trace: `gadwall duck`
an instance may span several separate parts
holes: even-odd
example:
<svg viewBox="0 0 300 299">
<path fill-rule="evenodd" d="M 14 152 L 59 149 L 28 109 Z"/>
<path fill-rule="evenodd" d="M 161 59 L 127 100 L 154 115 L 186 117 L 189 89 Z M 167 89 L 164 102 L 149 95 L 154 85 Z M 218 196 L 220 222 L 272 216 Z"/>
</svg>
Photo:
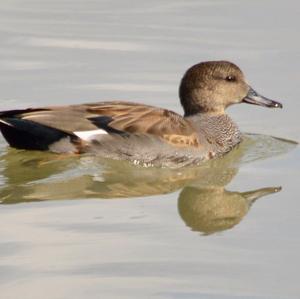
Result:
<svg viewBox="0 0 300 299">
<path fill-rule="evenodd" d="M 165 166 L 194 164 L 223 155 L 228 152 L 241 142 L 241 134 L 237 126 L 224 111 L 228 106 L 242 102 L 274 108 L 283 108 L 281 103 L 263 97 L 248 85 L 242 72 L 239 67 L 229 61 L 210 61 L 197 64 L 188 69 L 182 78 L 179 89 L 179 96 L 184 112 L 184 117 L 169 110 L 136 103 L 116 101 L 109 101 L 76 105 L 33 108 L 0 112 L 0 128 L 4 137 L 12 147 L 31 150 L 48 150 L 58 153 L 79 153 L 90 152 L 106 158 L 128 160 L 136 164 Z"/>
</svg>

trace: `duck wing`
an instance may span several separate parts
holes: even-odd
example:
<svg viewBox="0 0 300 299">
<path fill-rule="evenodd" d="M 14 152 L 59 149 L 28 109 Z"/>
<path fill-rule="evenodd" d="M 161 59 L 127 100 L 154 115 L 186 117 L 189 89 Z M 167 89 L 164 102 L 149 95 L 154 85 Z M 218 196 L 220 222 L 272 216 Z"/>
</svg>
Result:
<svg viewBox="0 0 300 299">
<path fill-rule="evenodd" d="M 91 104 L 86 111 L 97 114 L 97 117 L 89 119 L 96 123 L 99 121 L 98 125 L 101 129 L 101 121 L 104 120 L 105 125 L 116 130 L 127 133 L 140 134 L 147 134 L 162 138 L 170 143 L 186 145 L 197 145 L 197 135 L 195 130 L 190 122 L 180 115 L 174 112 L 169 110 L 146 105 L 127 102 L 106 102 L 98 104 Z"/>
<path fill-rule="evenodd" d="M 29 125 L 30 131 L 35 125 L 41 128 L 52 129 L 56 132 L 70 137 L 72 139 L 78 138 L 85 141 L 92 141 L 93 137 L 102 134 L 106 134 L 124 136 L 133 135 L 151 135 L 151 137 L 157 137 L 170 144 L 180 146 L 187 146 L 198 147 L 199 143 L 197 134 L 191 123 L 188 120 L 176 113 L 168 110 L 146 105 L 128 102 L 111 101 L 107 102 L 93 103 L 78 105 L 63 106 L 45 107 L 33 109 L 15 110 L 0 112 L 0 119 L 3 125 L 5 123 L 13 127 L 17 127 L 22 125 L 22 131 L 26 130 L 24 124 Z M 40 129 L 40 134 L 49 134 L 48 133 Z"/>
</svg>

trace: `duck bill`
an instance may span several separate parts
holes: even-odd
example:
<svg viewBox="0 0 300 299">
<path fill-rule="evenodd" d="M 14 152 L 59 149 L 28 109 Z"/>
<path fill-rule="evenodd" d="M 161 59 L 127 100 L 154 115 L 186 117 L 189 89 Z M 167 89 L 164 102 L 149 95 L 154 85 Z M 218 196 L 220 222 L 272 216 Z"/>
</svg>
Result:
<svg viewBox="0 0 300 299">
<path fill-rule="evenodd" d="M 250 87 L 249 91 L 247 95 L 243 100 L 243 102 L 256 105 L 262 106 L 270 108 L 282 108 L 282 104 L 273 100 L 271 100 L 259 94 L 253 89 Z"/>
</svg>

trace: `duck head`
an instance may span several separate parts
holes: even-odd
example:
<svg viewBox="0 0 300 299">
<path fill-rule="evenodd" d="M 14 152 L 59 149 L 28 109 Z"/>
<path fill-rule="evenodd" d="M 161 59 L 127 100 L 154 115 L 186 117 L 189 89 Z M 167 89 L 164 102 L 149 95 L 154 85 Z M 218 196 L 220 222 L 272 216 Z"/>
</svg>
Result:
<svg viewBox="0 0 300 299">
<path fill-rule="evenodd" d="M 243 102 L 272 108 L 282 108 L 282 104 L 264 97 L 259 94 L 247 84 L 243 73 L 237 65 L 227 61 L 209 61 L 197 64 L 188 69 L 181 80 L 179 91 L 180 100 L 186 116 L 192 115 L 198 113 L 223 114 L 226 108 L 231 105 Z"/>
</svg>

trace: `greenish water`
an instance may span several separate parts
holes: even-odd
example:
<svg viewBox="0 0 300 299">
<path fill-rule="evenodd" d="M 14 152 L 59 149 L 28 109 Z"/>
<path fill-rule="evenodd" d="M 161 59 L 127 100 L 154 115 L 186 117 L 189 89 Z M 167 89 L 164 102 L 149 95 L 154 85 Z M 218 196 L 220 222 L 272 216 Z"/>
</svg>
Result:
<svg viewBox="0 0 300 299">
<path fill-rule="evenodd" d="M 4 185 L 1 189 L 0 196 L 1 204 L 11 204 L 52 200 L 97 199 L 121 199 L 138 198 L 173 193 L 180 190 L 177 201 L 178 213 L 185 224 L 193 230 L 205 234 L 210 234 L 229 229 L 239 223 L 248 212 L 252 204 L 261 197 L 281 191 L 281 186 L 270 186 L 242 192 L 226 190 L 226 186 L 233 180 L 241 167 L 256 160 L 260 160 L 287 153 L 296 147 L 296 143 L 263 135 L 247 135 L 240 146 L 222 158 L 210 161 L 200 166 L 177 169 L 159 168 L 153 167 L 149 168 L 139 167 L 127 162 L 104 160 L 90 155 L 76 156 L 61 156 L 48 153 L 23 151 L 11 149 L 1 156 L 2 173 Z"/>
<path fill-rule="evenodd" d="M 230 108 L 229 112 L 244 132 L 251 132 L 240 146 L 224 157 L 196 167 L 177 169 L 137 167 L 126 162 L 108 161 L 88 155 L 78 156 L 60 156 L 48 153 L 21 151 L 8 148 L 4 140 L 0 140 L 0 299 L 122 298 L 225 299 L 231 298 L 288 299 L 300 297 L 299 277 L 300 260 L 299 223 L 300 207 L 299 200 L 300 150 L 297 144 L 288 140 L 299 141 L 299 108 L 298 94 L 299 62 L 298 19 L 300 5 L 295 1 L 276 2 L 271 0 L 259 1 L 93 1 L 23 1 L 12 0 L 0 2 L 0 109 L 45 105 L 78 103 L 112 99 L 130 100 L 165 107 L 181 113 L 177 92 L 179 80 L 189 66 L 202 60 L 227 59 L 240 65 L 254 89 L 268 97 L 280 100 L 285 108 L 280 111 L 245 105 Z"/>
</svg>

